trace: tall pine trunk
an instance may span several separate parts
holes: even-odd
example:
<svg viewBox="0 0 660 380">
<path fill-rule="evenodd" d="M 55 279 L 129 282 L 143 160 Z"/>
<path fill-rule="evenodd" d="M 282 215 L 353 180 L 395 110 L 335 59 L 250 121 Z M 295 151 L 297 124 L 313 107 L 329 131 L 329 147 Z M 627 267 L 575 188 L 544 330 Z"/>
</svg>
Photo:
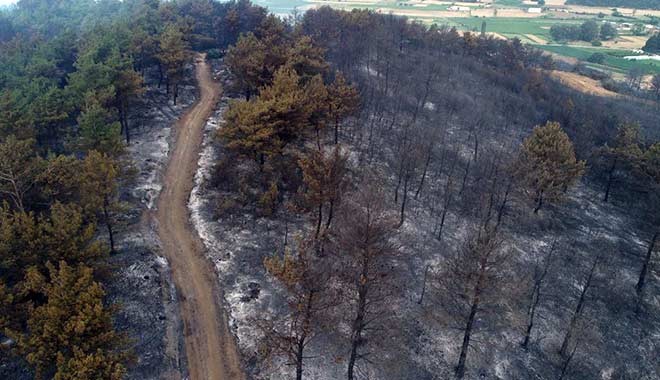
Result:
<svg viewBox="0 0 660 380">
<path fill-rule="evenodd" d="M 655 246 L 660 235 L 660 230 L 655 232 L 647 250 L 645 258 L 636 287 L 636 291 L 639 296 L 641 294 L 645 284 L 645 281 L 649 266 Z"/>
<path fill-rule="evenodd" d="M 105 196 L 103 205 L 104 221 L 108 230 L 111 253 L 115 253 L 115 247 L 114 234 L 108 208 L 109 206 L 109 202 L 107 198 Z"/>
<path fill-rule="evenodd" d="M 612 184 L 614 179 L 614 175 L 616 168 L 617 162 L 617 158 L 614 158 L 611 166 L 608 172 L 608 180 L 606 186 L 606 188 L 603 200 L 604 202 L 608 202 L 610 194 Z"/>
<path fill-rule="evenodd" d="M 579 300 L 570 322 L 568 330 L 565 336 L 563 341 L 559 352 L 562 357 L 567 357 L 569 344 L 573 337 L 577 323 L 583 311 L 585 304 L 586 295 L 591 285 L 594 273 L 599 262 L 600 258 L 599 255 L 595 260 L 591 267 L 586 281 L 580 294 Z"/>
<path fill-rule="evenodd" d="M 354 371 L 356 362 L 358 358 L 358 350 L 362 343 L 362 335 L 365 325 L 366 310 L 367 304 L 368 288 L 362 279 L 367 279 L 369 274 L 368 271 L 368 258 L 364 257 L 363 260 L 361 273 L 358 282 L 358 303 L 355 317 L 352 328 L 351 341 L 351 348 L 347 371 L 347 376 L 348 380 L 354 380 L 355 376 Z"/>
<path fill-rule="evenodd" d="M 466 324 L 461 350 L 458 363 L 456 367 L 455 374 L 457 379 L 463 379 L 465 372 L 465 365 L 475 319 L 480 304 L 483 282 L 485 277 L 486 267 L 488 260 L 488 254 L 480 260 L 479 276 L 474 288 L 474 293 L 471 304 L 470 311 Z"/>
</svg>

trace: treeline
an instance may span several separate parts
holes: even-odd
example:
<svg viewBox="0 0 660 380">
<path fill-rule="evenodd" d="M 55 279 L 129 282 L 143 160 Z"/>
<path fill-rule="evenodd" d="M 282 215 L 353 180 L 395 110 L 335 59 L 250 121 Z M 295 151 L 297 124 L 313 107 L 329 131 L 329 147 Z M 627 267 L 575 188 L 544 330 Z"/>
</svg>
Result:
<svg viewBox="0 0 660 380">
<path fill-rule="evenodd" d="M 78 379 L 123 379 L 133 358 L 126 335 L 115 331 L 112 316 L 115 306 L 107 304 L 103 283 L 112 280 L 113 272 L 106 259 L 117 250 L 116 237 L 125 218 L 127 204 L 122 196 L 130 182 L 130 162 L 123 149 L 131 142 L 134 108 L 145 91 L 146 82 L 165 89 L 174 105 L 193 49 L 222 49 L 235 42 L 240 33 L 265 17 L 266 11 L 245 1 L 222 3 L 203 1 L 161 2 L 154 0 L 112 1 L 73 0 L 55 2 L 21 1 L 13 8 L 0 14 L 0 236 L 0 335 L 12 339 L 1 355 L 18 355 L 28 363 L 36 378 Z"/>
<path fill-rule="evenodd" d="M 645 52 L 649 54 L 660 54 L 660 33 L 656 33 L 648 39 L 645 45 L 642 49 Z"/>
<path fill-rule="evenodd" d="M 580 25 L 570 24 L 556 24 L 551 26 L 550 33 L 553 39 L 557 41 L 569 41 L 580 40 L 589 42 L 593 42 L 601 40 L 610 40 L 617 37 L 618 32 L 613 24 L 607 22 L 600 24 L 596 21 L 590 20 L 591 21 L 586 21 Z"/>
<path fill-rule="evenodd" d="M 229 104 L 225 124 L 217 136 L 224 148 L 214 183 L 224 192 L 217 211 L 224 215 L 252 213 L 285 221 L 302 211 L 307 224 L 293 239 L 285 232 L 285 250 L 265 259 L 265 269 L 286 291 L 288 314 L 256 319 L 265 341 L 258 354 L 295 365 L 297 380 L 304 377 L 312 339 L 327 333 L 344 338 L 346 379 L 354 379 L 381 355 L 389 361 L 401 354 L 401 347 L 387 347 L 393 331 L 387 322 L 411 281 L 424 281 L 418 303 L 433 302 L 426 312 L 459 329 L 454 375 L 462 379 L 478 359 L 471 348 L 484 345 L 475 335 L 502 326 L 508 314 L 524 323 L 519 344 L 529 350 L 542 315 L 538 305 L 549 301 L 543 291 L 552 284 L 562 286 L 562 276 L 547 275 L 559 242 L 547 252 L 535 252 L 538 265 L 519 265 L 510 236 L 530 227 L 519 220 L 521 207 L 528 207 L 541 220 L 571 194 L 573 186 L 581 180 L 603 186 L 603 201 L 611 202 L 613 189 L 619 197 L 636 187 L 645 192 L 636 200 L 643 203 L 652 226 L 640 222 L 640 230 L 657 230 L 660 223 L 654 216 L 658 205 L 657 142 L 642 139 L 639 130 L 651 133 L 657 117 L 653 109 L 636 103 L 598 99 L 576 93 L 547 78 L 541 70 L 554 66 L 548 57 L 515 41 L 502 41 L 435 26 L 429 28 L 402 18 L 363 11 L 341 12 L 325 7 L 309 11 L 292 26 L 269 18 L 227 51 L 226 61 L 233 76 L 236 96 L 245 98 Z M 585 349 L 588 331 L 586 308 L 606 266 L 600 253 L 586 259 L 571 257 L 571 264 L 587 271 L 571 274 L 581 285 L 581 294 L 566 296 L 565 325 L 550 372 L 565 378 L 578 351 Z M 414 241 L 398 239 L 419 237 L 403 226 L 422 213 L 425 222 L 412 224 L 433 237 L 447 254 L 432 256 L 443 259 L 436 269 L 416 272 L 412 279 L 398 269 L 415 261 L 401 257 L 406 247 L 422 256 Z M 625 295 L 643 312 L 650 264 L 659 234 L 647 241 L 648 254 L 636 262 L 636 290 Z M 468 224 L 467 233 L 447 243 L 450 230 Z M 508 282 L 525 283 L 524 298 Z M 389 377 L 407 377 L 404 367 Z M 334 123 L 333 110 L 346 109 Z M 341 107 L 334 106 L 340 99 L 352 99 Z M 347 332 L 333 328 L 337 325 L 347 326 Z M 341 69 L 341 76 L 329 68 Z"/>
<path fill-rule="evenodd" d="M 628 8 L 649 9 L 660 9 L 660 1 L 656 0 L 567 0 L 566 4 L 606 7 L 624 7 Z"/>
</svg>

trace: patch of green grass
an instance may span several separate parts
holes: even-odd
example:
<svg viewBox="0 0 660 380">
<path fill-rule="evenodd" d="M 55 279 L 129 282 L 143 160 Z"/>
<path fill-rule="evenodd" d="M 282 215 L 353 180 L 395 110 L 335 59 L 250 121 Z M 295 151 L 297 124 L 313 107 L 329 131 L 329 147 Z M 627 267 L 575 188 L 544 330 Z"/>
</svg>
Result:
<svg viewBox="0 0 660 380">
<path fill-rule="evenodd" d="M 635 67 L 640 68 L 646 72 L 654 74 L 660 73 L 660 62 L 651 60 L 639 61 L 626 60 L 622 57 L 626 55 L 631 55 L 629 51 L 603 48 L 580 47 L 564 45 L 561 46 L 557 45 L 547 46 L 549 45 L 535 45 L 537 48 L 560 55 L 574 58 L 585 61 L 594 53 L 599 52 L 605 54 L 605 60 L 603 63 L 604 68 L 608 68 L 618 72 L 624 73 Z"/>
</svg>

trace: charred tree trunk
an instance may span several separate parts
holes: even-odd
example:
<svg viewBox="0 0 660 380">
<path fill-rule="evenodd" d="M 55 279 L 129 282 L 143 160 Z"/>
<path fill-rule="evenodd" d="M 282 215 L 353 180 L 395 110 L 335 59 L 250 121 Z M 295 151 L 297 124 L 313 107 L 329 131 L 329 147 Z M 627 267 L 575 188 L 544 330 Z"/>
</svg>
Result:
<svg viewBox="0 0 660 380">
<path fill-rule="evenodd" d="M 617 162 L 617 158 L 614 158 L 611 166 L 608 172 L 608 178 L 607 182 L 604 196 L 603 200 L 604 202 L 608 202 L 610 194 L 612 184 L 614 180 L 614 174 L 616 170 Z"/>
<path fill-rule="evenodd" d="M 361 274 L 358 280 L 358 303 L 356 313 L 352 328 L 351 341 L 351 348 L 347 371 L 347 376 L 348 380 L 354 380 L 355 377 L 354 372 L 356 362 L 358 358 L 358 351 L 362 343 L 362 334 L 365 326 L 368 290 L 367 284 L 361 279 L 367 279 L 369 274 L 368 268 L 369 266 L 368 260 L 365 256 L 363 260 Z"/>
<path fill-rule="evenodd" d="M 497 221 L 494 229 L 498 229 L 501 224 L 503 218 L 506 210 L 506 207 L 513 182 L 510 178 L 504 193 L 502 201 L 498 209 Z"/>
<path fill-rule="evenodd" d="M 419 185 L 415 193 L 414 198 L 417 199 L 424 185 L 432 155 L 432 146 L 430 143 L 426 158 L 422 174 Z"/>
<path fill-rule="evenodd" d="M 480 261 L 479 277 L 475 286 L 469 314 L 467 320 L 458 363 L 455 371 L 456 379 L 463 379 L 465 372 L 465 365 L 474 323 L 480 303 L 488 256 L 487 255 Z"/>
<path fill-rule="evenodd" d="M 550 266 L 551 261 L 556 245 L 556 241 L 553 241 L 549 252 L 545 260 L 542 271 L 539 275 L 534 277 L 534 284 L 530 298 L 530 303 L 528 311 L 528 322 L 523 341 L 521 346 L 527 350 L 532 330 L 534 326 L 537 308 L 541 298 L 541 290 Z"/>
<path fill-rule="evenodd" d="M 303 340 L 299 340 L 296 349 L 297 347 L 296 354 L 296 380 L 302 380 L 303 374 L 303 362 L 304 344 Z"/>
<path fill-rule="evenodd" d="M 109 202 L 107 198 L 105 196 L 103 205 L 104 221 L 106 225 L 109 237 L 109 241 L 110 245 L 111 253 L 115 253 L 115 247 L 114 234 L 112 226 L 112 223 L 110 215 L 108 208 L 109 208 Z"/>
<path fill-rule="evenodd" d="M 464 191 L 466 186 L 468 177 L 469 175 L 471 163 L 471 160 L 469 160 L 466 165 L 463 178 L 462 181 L 461 188 L 459 192 L 459 194 L 463 194 Z"/>
<path fill-rule="evenodd" d="M 321 228 L 323 217 L 323 203 L 319 201 L 317 219 L 317 223 L 315 237 L 318 238 Z"/>
<path fill-rule="evenodd" d="M 408 194 L 408 187 L 410 180 L 411 175 L 412 174 L 408 173 L 405 175 L 404 182 L 402 198 L 402 201 L 400 213 L 400 217 L 399 226 L 400 226 L 404 223 L 405 217 L 405 210 L 407 202 Z"/>
<path fill-rule="evenodd" d="M 418 304 L 422 304 L 426 292 L 426 288 L 428 272 L 430 268 L 430 265 L 426 265 L 423 278 L 423 284 L 419 300 L 418 299 Z"/>
<path fill-rule="evenodd" d="M 305 304 L 305 310 L 301 335 L 297 338 L 296 349 L 296 380 L 302 380 L 303 372 L 304 353 L 304 349 L 307 343 L 308 337 L 308 327 L 312 321 L 312 315 L 314 302 L 314 298 L 316 291 L 312 289 L 307 293 L 307 298 Z"/>
<path fill-rule="evenodd" d="M 649 266 L 657 241 L 660 236 L 660 230 L 655 232 L 647 250 L 645 258 L 636 287 L 636 291 L 638 295 L 641 295 L 644 287 Z"/>
<path fill-rule="evenodd" d="M 162 84 L 163 78 L 163 72 L 161 63 L 158 63 L 158 67 L 159 77 L 157 88 L 159 88 L 160 89 Z"/>
<path fill-rule="evenodd" d="M 567 374 L 570 363 L 576 352 L 580 342 L 576 342 L 575 346 L 574 346 L 569 355 L 564 362 L 562 366 L 562 368 L 558 380 L 563 380 L 566 375 Z"/>
<path fill-rule="evenodd" d="M 536 200 L 536 205 L 533 211 L 535 213 L 533 214 L 538 214 L 538 212 L 542 207 L 544 198 L 543 197 L 543 192 L 542 190 L 538 192 L 537 191 Z"/>
<path fill-rule="evenodd" d="M 326 227 L 327 230 L 330 226 L 332 221 L 333 215 L 334 206 L 335 200 L 333 199 L 332 198 L 329 202 L 328 215 L 325 227 Z"/>
<path fill-rule="evenodd" d="M 573 337 L 577 323 L 584 309 L 585 303 L 586 295 L 592 283 L 594 273 L 601 257 L 599 255 L 594 261 L 589 271 L 587 278 L 580 295 L 577 305 L 570 322 L 568 330 L 565 336 L 563 341 L 559 352 L 562 357 L 567 357 L 569 344 Z"/>
</svg>

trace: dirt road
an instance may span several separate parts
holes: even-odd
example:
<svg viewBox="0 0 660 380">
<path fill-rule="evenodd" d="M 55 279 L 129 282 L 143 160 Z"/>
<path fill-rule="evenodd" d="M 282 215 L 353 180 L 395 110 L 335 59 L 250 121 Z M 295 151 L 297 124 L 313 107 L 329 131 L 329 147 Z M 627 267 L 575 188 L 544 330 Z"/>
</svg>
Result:
<svg viewBox="0 0 660 380">
<path fill-rule="evenodd" d="M 170 263 L 174 282 L 180 299 L 180 312 L 183 323 L 185 346 L 189 373 L 192 380 L 244 380 L 244 375 L 241 369 L 239 355 L 232 335 L 229 330 L 226 315 L 221 303 L 221 294 L 216 276 L 210 262 L 204 257 L 204 246 L 190 222 L 187 204 L 192 186 L 205 124 L 212 112 L 220 95 L 220 86 L 212 80 L 209 66 L 199 54 L 195 59 L 195 71 L 200 93 L 200 99 L 189 108 L 176 124 L 176 143 L 165 173 L 163 190 L 158 201 L 158 208 L 155 216 L 164 253 Z"/>
</svg>

